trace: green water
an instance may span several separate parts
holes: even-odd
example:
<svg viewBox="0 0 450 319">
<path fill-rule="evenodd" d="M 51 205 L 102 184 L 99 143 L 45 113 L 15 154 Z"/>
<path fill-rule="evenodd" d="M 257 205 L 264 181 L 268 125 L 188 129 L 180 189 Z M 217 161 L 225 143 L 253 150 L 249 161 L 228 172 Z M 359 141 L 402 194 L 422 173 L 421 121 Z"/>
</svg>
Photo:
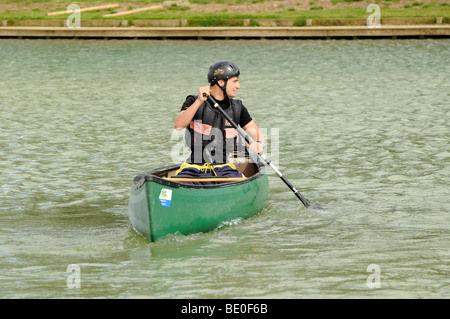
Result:
<svg viewBox="0 0 450 319">
<path fill-rule="evenodd" d="M 66 40 L 0 40 L 0 298 L 361 298 L 450 298 L 450 204 L 449 200 L 450 40 L 254 41 L 88 41 Z M 260 127 L 266 129 L 269 137 L 269 155 L 274 156 L 280 169 L 308 200 L 327 206 L 328 211 L 310 211 L 305 208 L 275 174 L 270 174 L 271 195 L 269 205 L 260 215 L 245 221 L 237 220 L 211 233 L 169 237 L 151 245 L 133 230 L 126 214 L 132 178 L 141 172 L 174 163 L 171 152 L 179 140 L 173 137 L 173 121 L 186 95 L 196 93 L 198 87 L 206 84 L 206 71 L 211 63 L 221 59 L 233 59 L 241 68 L 241 89 L 238 94 Z M 71 263 L 79 268 L 79 289 L 68 284 Z"/>
</svg>

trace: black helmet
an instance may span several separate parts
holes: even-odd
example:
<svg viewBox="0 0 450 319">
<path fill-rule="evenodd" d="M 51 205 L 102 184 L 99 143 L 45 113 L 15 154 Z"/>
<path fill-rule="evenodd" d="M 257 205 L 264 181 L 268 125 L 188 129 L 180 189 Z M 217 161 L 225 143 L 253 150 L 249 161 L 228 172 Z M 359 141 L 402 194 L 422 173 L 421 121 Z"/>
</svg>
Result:
<svg viewBox="0 0 450 319">
<path fill-rule="evenodd" d="M 237 65 L 231 61 L 218 61 L 210 66 L 207 77 L 208 77 L 208 82 L 212 85 L 216 84 L 221 79 L 226 81 L 231 78 L 240 75 L 240 73 L 239 69 Z"/>
</svg>

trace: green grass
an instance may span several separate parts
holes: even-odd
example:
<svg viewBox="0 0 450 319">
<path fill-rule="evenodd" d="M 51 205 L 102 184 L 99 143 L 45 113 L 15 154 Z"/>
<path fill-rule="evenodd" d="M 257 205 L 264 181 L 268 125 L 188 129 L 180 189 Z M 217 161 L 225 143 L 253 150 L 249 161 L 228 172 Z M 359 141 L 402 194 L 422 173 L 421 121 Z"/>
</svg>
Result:
<svg viewBox="0 0 450 319">
<path fill-rule="evenodd" d="M 0 4 L 3 3 L 14 3 L 21 4 L 42 3 L 64 3 L 68 5 L 71 4 L 90 3 L 88 2 L 95 3 L 106 3 L 110 4 L 117 3 L 134 3 L 132 2 L 144 4 L 153 3 L 159 3 L 162 1 L 158 0 L 141 0 L 137 1 L 131 0 L 97 0 L 91 1 L 89 0 L 79 1 L 57 0 L 0 0 Z"/>
<path fill-rule="evenodd" d="M 356 2 L 360 2 L 363 0 L 332 0 L 330 1 L 334 4 L 341 3 L 343 3 L 348 2 L 346 3 Z"/>
<path fill-rule="evenodd" d="M 302 25 L 306 19 L 321 18 L 366 18 L 371 14 L 366 12 L 366 7 L 332 9 L 328 9 L 317 6 L 313 6 L 310 10 L 300 10 L 290 7 L 281 11 L 273 12 L 260 12 L 249 14 L 231 13 L 226 11 L 218 13 L 211 13 L 195 12 L 187 5 L 175 5 L 159 10 L 148 11 L 137 13 L 132 15 L 104 18 L 103 15 L 116 12 L 115 9 L 93 11 L 81 13 L 81 17 L 86 20 L 107 19 L 133 20 L 158 19 L 187 19 L 190 25 L 208 26 L 219 25 L 238 25 L 240 22 L 225 20 L 234 19 L 296 19 L 296 25 Z M 48 16 L 46 11 L 38 9 L 31 10 L 25 9 L 27 3 L 58 3 L 56 10 L 64 11 L 68 5 L 75 2 L 64 0 L 24 0 L 20 1 L 10 0 L 0 0 L 0 20 L 22 20 L 29 19 L 52 20 L 59 20 L 66 19 L 68 15 L 54 16 Z M 400 17 L 444 17 L 444 22 L 446 22 L 450 16 L 450 5 L 444 4 L 438 4 L 434 2 L 426 3 L 415 1 L 411 1 L 409 5 L 403 8 L 397 9 L 381 6 L 381 18 Z M 24 10 L 10 12 L 2 9 L 1 3 L 13 3 L 24 4 Z M 106 3 L 131 3 L 130 0 L 126 1 L 102 0 L 96 0 L 92 2 L 96 4 L 103 2 Z M 263 1 L 265 0 L 213 0 L 217 2 L 246 2 Z M 137 1 L 144 4 L 159 2 L 158 0 Z M 191 0 L 191 3 L 195 1 L 208 3 L 212 0 Z M 331 0 L 334 1 L 358 1 L 356 0 Z M 380 1 L 391 2 L 396 0 L 378 0 Z M 85 2 L 80 2 L 80 6 L 86 5 Z"/>
</svg>

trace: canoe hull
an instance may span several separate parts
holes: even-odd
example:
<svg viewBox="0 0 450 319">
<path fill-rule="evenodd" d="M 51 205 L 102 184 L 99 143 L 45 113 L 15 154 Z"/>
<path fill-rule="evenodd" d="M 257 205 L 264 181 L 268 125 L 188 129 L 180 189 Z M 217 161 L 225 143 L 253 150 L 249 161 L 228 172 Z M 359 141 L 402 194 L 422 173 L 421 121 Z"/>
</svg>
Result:
<svg viewBox="0 0 450 319">
<path fill-rule="evenodd" d="M 224 222 L 239 218 L 248 218 L 260 213 L 267 204 L 269 193 L 269 185 L 267 175 L 259 173 L 255 176 L 242 182 L 231 183 L 227 185 L 215 187 L 190 187 L 171 182 L 163 182 L 155 178 L 144 181 L 140 187 L 133 187 L 129 203 L 129 216 L 134 228 L 149 241 L 155 241 L 170 234 L 181 234 L 185 235 L 202 232 L 207 232 L 215 229 Z"/>
</svg>

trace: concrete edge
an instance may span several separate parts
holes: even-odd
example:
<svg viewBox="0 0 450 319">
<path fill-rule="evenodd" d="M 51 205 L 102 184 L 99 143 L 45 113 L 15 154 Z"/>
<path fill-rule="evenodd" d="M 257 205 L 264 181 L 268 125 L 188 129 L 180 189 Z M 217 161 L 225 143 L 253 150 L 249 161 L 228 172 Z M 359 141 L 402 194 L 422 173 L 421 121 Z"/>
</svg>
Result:
<svg viewBox="0 0 450 319">
<path fill-rule="evenodd" d="M 186 39 L 213 39 L 280 38 L 393 38 L 424 38 L 433 37 L 446 38 L 450 37 L 450 25 L 417 25 L 413 26 L 381 26 L 377 28 L 370 28 L 366 26 L 302 27 L 89 27 L 72 28 L 66 27 L 0 27 L 0 38 L 50 38 L 105 39 Z"/>
</svg>

